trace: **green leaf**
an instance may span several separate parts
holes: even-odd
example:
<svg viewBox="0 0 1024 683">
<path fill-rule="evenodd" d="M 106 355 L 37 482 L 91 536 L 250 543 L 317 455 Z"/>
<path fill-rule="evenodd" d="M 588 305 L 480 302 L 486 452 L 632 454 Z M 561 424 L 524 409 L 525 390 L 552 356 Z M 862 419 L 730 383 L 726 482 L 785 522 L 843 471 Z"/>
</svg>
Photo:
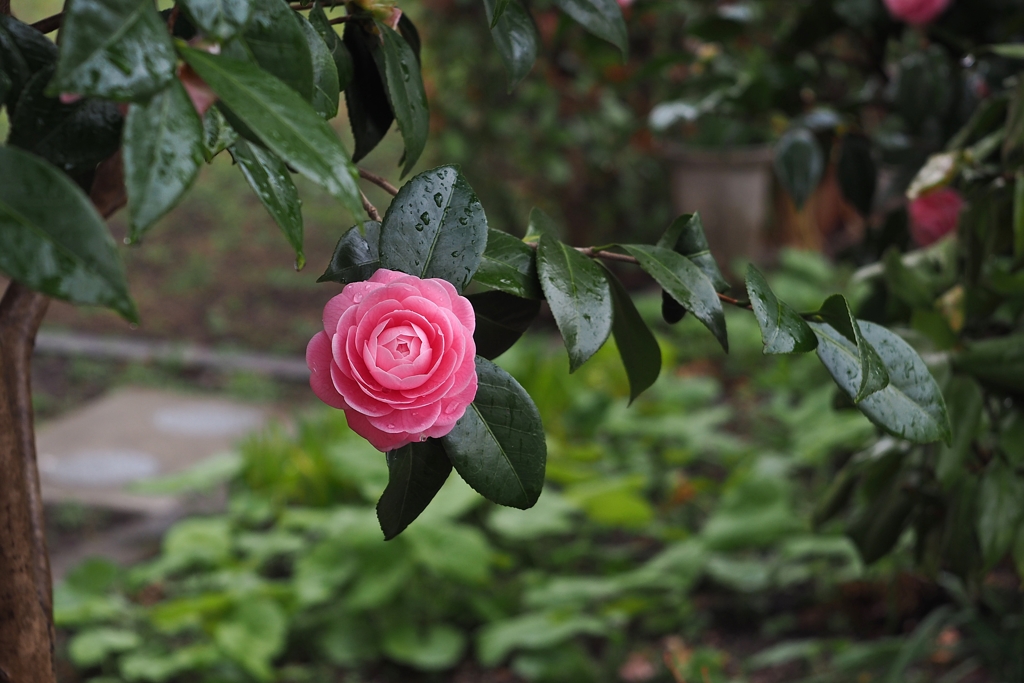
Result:
<svg viewBox="0 0 1024 683">
<path fill-rule="evenodd" d="M 625 57 L 628 52 L 628 37 L 625 23 L 620 6 L 616 0 L 555 0 L 556 5 L 588 31 L 618 47 Z"/>
<path fill-rule="evenodd" d="M 476 314 L 476 327 L 473 335 L 477 354 L 489 360 L 496 358 L 513 346 L 529 327 L 540 311 L 540 301 L 535 299 L 526 299 L 501 291 L 490 291 L 467 296 Z"/>
<path fill-rule="evenodd" d="M 979 502 L 979 513 L 977 521 L 977 530 L 986 569 L 990 569 L 1010 551 L 1019 529 L 1024 521 L 1024 478 L 1017 474 L 1013 468 L 997 458 L 987 468 L 982 478 Z"/>
<path fill-rule="evenodd" d="M 689 258 L 711 281 L 717 292 L 724 292 L 730 288 L 729 284 L 722 275 L 708 245 L 699 213 L 681 215 L 674 221 L 659 240 L 656 246 L 675 251 Z"/>
<path fill-rule="evenodd" d="M 321 34 L 305 19 L 300 16 L 298 18 L 306 38 L 313 65 L 313 93 L 312 100 L 313 108 L 325 119 L 331 119 L 337 116 L 340 92 L 339 74 L 333 56 Z"/>
<path fill-rule="evenodd" d="M 864 340 L 876 350 L 890 378 L 888 385 L 859 402 L 857 406 L 870 420 L 890 434 L 917 443 L 951 440 L 951 429 L 944 400 L 938 387 L 924 362 L 906 342 L 884 327 L 865 321 L 858 322 Z M 829 324 L 810 323 L 819 341 L 818 350 L 819 358 L 839 386 L 852 398 L 861 386 L 861 356 L 856 346 Z"/>
<path fill-rule="evenodd" d="M 629 294 L 616 276 L 605 267 L 606 276 L 609 282 L 613 303 L 613 324 L 612 331 L 619 354 L 625 368 L 630 387 L 630 402 L 634 401 L 640 394 L 655 383 L 660 373 L 662 361 L 661 350 L 657 340 L 637 310 Z"/>
<path fill-rule="evenodd" d="M 83 631 L 75 635 L 71 640 L 68 646 L 68 653 L 72 661 L 76 665 L 83 668 L 92 668 L 100 665 L 111 655 L 137 648 L 142 643 L 140 635 L 133 630 L 100 627 Z"/>
<path fill-rule="evenodd" d="M 244 45 L 261 68 L 279 79 L 301 95 L 306 102 L 312 103 L 314 99 L 314 65 L 302 17 L 292 10 L 285 0 L 260 0 L 252 3 L 252 16 L 243 33 Z"/>
<path fill-rule="evenodd" d="M 980 387 L 972 378 L 954 374 L 946 388 L 945 396 L 952 429 L 952 437 L 949 445 L 940 445 L 935 470 L 936 477 L 946 490 L 950 490 L 965 474 L 965 467 L 973 452 L 973 444 L 981 425 L 984 403 L 984 397 Z"/>
<path fill-rule="evenodd" d="M 1011 59 L 1019 59 L 1024 60 L 1024 43 L 1011 43 L 1009 44 L 999 44 L 988 46 L 986 49 L 999 56 Z"/>
<path fill-rule="evenodd" d="M 911 308 L 932 310 L 935 297 L 929 282 L 915 270 L 911 270 L 905 264 L 898 248 L 894 245 L 887 249 L 882 258 L 884 278 L 890 294 Z"/>
<path fill-rule="evenodd" d="M 315 2 L 309 14 L 309 21 L 325 43 L 334 61 L 338 78 L 340 91 L 345 90 L 353 80 L 353 67 L 352 58 L 343 42 L 330 23 L 319 3 Z"/>
<path fill-rule="evenodd" d="M 325 189 L 344 204 L 355 217 L 363 211 L 360 192 L 357 183 L 357 171 L 337 136 L 327 123 L 291 89 L 253 65 L 200 51 L 181 47 L 182 56 L 241 121 L 258 135 L 267 148 L 299 172 Z"/>
<path fill-rule="evenodd" d="M 324 273 L 317 281 L 318 283 L 330 281 L 345 284 L 368 280 L 380 267 L 379 245 L 380 241 L 380 223 L 375 221 L 367 221 L 362 224 L 354 226 L 345 232 L 338 242 L 330 263 Z"/>
<path fill-rule="evenodd" d="M 824 173 L 825 159 L 820 146 L 812 133 L 804 128 L 793 128 L 783 135 L 776 145 L 774 162 L 777 176 L 781 184 L 793 200 L 798 210 L 802 208 L 818 185 Z"/>
<path fill-rule="evenodd" d="M 856 393 L 849 392 L 855 402 L 860 402 L 872 394 L 885 388 L 891 380 L 884 364 L 876 351 L 864 338 L 861 331 L 861 326 L 854 317 L 847 301 L 842 295 L 833 295 L 828 298 L 816 314 L 820 319 L 842 334 L 846 339 L 856 345 L 858 351 L 860 364 L 859 372 L 860 384 Z"/>
<path fill-rule="evenodd" d="M 249 598 L 240 601 L 229 618 L 219 622 L 214 630 L 214 639 L 223 651 L 250 674 L 261 681 L 273 680 L 272 660 L 284 647 L 288 629 L 287 616 L 278 604 L 266 598 Z"/>
<path fill-rule="evenodd" d="M 483 0 L 488 21 L 491 26 L 491 35 L 507 74 L 509 92 L 529 74 L 537 58 L 540 42 L 540 38 L 531 16 L 519 0 Z M 503 2 L 505 6 L 504 11 L 497 13 L 497 4 Z"/>
<path fill-rule="evenodd" d="M 601 267 L 575 249 L 546 234 L 541 234 L 537 256 L 537 266 L 541 286 L 566 346 L 570 362 L 570 372 L 574 372 L 601 348 L 612 332 L 613 320 L 613 303 L 609 283 Z"/>
<path fill-rule="evenodd" d="M 871 213 L 877 184 L 877 168 L 872 153 L 871 144 L 867 137 L 857 134 L 848 134 L 842 140 L 837 168 L 837 177 L 840 189 L 845 200 L 857 210 L 865 218 Z"/>
<path fill-rule="evenodd" d="M 558 240 L 561 232 L 556 222 L 547 214 L 538 208 L 534 207 L 531 211 L 526 235 L 524 236 L 523 241 L 529 243 L 537 243 L 542 235 L 547 235 L 552 238 Z"/>
<path fill-rule="evenodd" d="M 817 346 L 817 339 L 808 324 L 790 307 L 777 299 L 764 277 L 754 265 L 750 264 L 747 269 L 746 284 L 749 298 L 762 335 L 765 354 L 805 353 L 814 350 Z"/>
<path fill-rule="evenodd" d="M 408 13 L 403 13 L 400 17 L 397 26 L 398 31 L 412 49 L 419 63 L 421 60 L 421 52 L 422 42 L 418 30 L 409 18 Z"/>
<path fill-rule="evenodd" d="M 1014 195 L 1013 224 L 1013 251 L 1015 259 L 1019 262 L 1024 259 L 1024 171 L 1018 171 L 1015 178 Z"/>
<path fill-rule="evenodd" d="M 34 28 L 7 15 L 0 15 L 0 64 L 3 68 L 0 72 L 0 80 L 5 80 L 7 84 L 6 90 L 0 86 L 0 103 L 7 103 L 9 114 L 13 112 L 23 89 L 33 75 L 56 62 L 59 53 L 55 44 Z"/>
<path fill-rule="evenodd" d="M 522 298 L 539 299 L 542 295 L 537 274 L 535 250 L 513 236 L 499 230 L 489 229 L 486 248 L 479 266 L 474 276 L 474 281 L 482 285 Z"/>
<path fill-rule="evenodd" d="M 583 614 L 567 614 L 560 612 L 533 612 L 507 619 L 491 622 L 482 628 L 478 637 L 477 652 L 481 664 L 490 667 L 496 666 L 512 652 L 518 648 L 541 649 L 556 647 L 578 635 L 584 634 L 596 636 L 602 636 L 609 632 L 605 622 L 594 616 Z"/>
<path fill-rule="evenodd" d="M 343 41 L 351 58 L 353 69 L 353 77 L 349 87 L 345 89 L 345 97 L 350 124 L 355 142 L 353 160 L 358 161 L 372 151 L 386 134 L 395 118 L 388 97 L 383 75 L 377 67 L 379 60 L 376 55 L 380 50 L 380 39 L 366 30 L 362 21 L 348 21 L 345 26 Z"/>
<path fill-rule="evenodd" d="M 636 258 L 643 270 L 653 277 L 664 290 L 708 328 L 727 352 L 728 342 L 725 318 L 717 293 L 712 283 L 696 265 L 685 257 L 673 251 L 656 246 L 642 245 L 622 245 L 623 249 Z"/>
<path fill-rule="evenodd" d="M 474 401 L 450 433 L 441 439 L 450 460 L 462 478 L 473 488 L 492 502 L 522 509 L 530 508 L 537 500 L 543 487 L 547 452 L 544 433 L 539 412 L 526 391 L 506 372 L 489 361 L 478 357 L 476 363 L 479 387 Z"/>
<path fill-rule="evenodd" d="M 67 6 L 61 29 L 61 45 L 57 73 L 48 90 L 50 94 L 71 93 L 117 100 L 142 100 L 164 88 L 173 79 L 177 60 L 167 28 L 151 0 L 72 0 Z"/>
<path fill-rule="evenodd" d="M 13 112 L 8 144 L 24 149 L 42 157 L 68 174 L 76 177 L 94 170 L 99 163 L 116 152 L 120 145 L 124 118 L 115 103 L 91 98 L 83 99 L 71 104 L 62 104 L 58 98 L 45 96 L 44 91 L 54 72 L 53 65 L 41 69 L 24 86 L 18 107 Z"/>
<path fill-rule="evenodd" d="M 181 0 L 181 6 L 195 25 L 207 36 L 219 41 L 226 41 L 235 36 L 249 21 L 253 4 L 252 0 Z"/>
<path fill-rule="evenodd" d="M 424 442 L 416 442 L 386 454 L 389 472 L 388 484 L 376 507 L 378 519 L 386 541 L 395 538 L 413 522 L 428 505 L 448 478 L 452 465 L 440 441 L 431 438 Z"/>
<path fill-rule="evenodd" d="M 404 620 L 396 626 L 385 630 L 381 644 L 382 649 L 389 658 L 418 670 L 431 671 L 441 671 L 453 667 L 461 659 L 466 647 L 466 637 L 462 631 L 450 625 L 433 623 L 422 632 L 413 621 Z"/>
<path fill-rule="evenodd" d="M 305 262 L 303 246 L 303 220 L 299 196 L 286 164 L 278 157 L 271 152 L 257 145 L 248 143 L 243 140 L 237 140 L 231 149 L 232 155 L 251 188 L 279 227 L 290 245 L 296 251 L 296 268 L 301 269 Z"/>
<path fill-rule="evenodd" d="M 404 164 L 401 176 L 407 175 L 416 164 L 425 146 L 429 131 L 429 111 L 418 60 L 412 49 L 402 36 L 378 20 L 376 25 L 382 39 L 382 49 L 374 53 L 378 60 L 378 68 L 384 73 L 389 101 L 405 143 Z"/>
<path fill-rule="evenodd" d="M 130 321 L 137 322 L 137 312 L 129 294 L 122 264 L 106 226 L 87 197 L 68 177 L 46 162 L 26 152 L 4 145 L 0 150 L 0 177 L 5 179 L 0 185 L 0 269 L 10 277 L 48 295 L 80 304 L 99 305 L 111 308 Z"/>
<path fill-rule="evenodd" d="M 443 166 L 418 174 L 402 187 L 391 203 L 382 221 L 380 249 L 382 267 L 425 278 L 440 278 L 449 281 L 460 292 L 469 284 L 479 265 L 486 246 L 487 224 L 482 206 L 466 180 L 455 166 Z"/>
<path fill-rule="evenodd" d="M 150 227 L 179 201 L 196 177 L 203 160 L 203 125 L 184 88 L 178 83 L 173 83 L 143 105 L 131 104 L 125 124 L 123 156 L 125 179 L 131 219 L 130 240 L 135 241 Z"/>
<path fill-rule="evenodd" d="M 971 342 L 967 349 L 953 356 L 953 367 L 957 370 L 971 375 L 983 381 L 1018 393 L 1024 390 L 1024 334 L 1004 336 Z"/>
<path fill-rule="evenodd" d="M 238 134 L 232 127 L 218 107 L 211 107 L 206 113 L 203 120 L 203 154 L 206 161 L 210 162 L 218 154 L 229 148 L 238 138 Z"/>
<path fill-rule="evenodd" d="M 687 311 L 685 307 L 680 304 L 666 291 L 662 289 L 662 301 L 661 310 L 662 316 L 665 322 L 670 325 L 676 324 L 684 318 Z"/>
</svg>

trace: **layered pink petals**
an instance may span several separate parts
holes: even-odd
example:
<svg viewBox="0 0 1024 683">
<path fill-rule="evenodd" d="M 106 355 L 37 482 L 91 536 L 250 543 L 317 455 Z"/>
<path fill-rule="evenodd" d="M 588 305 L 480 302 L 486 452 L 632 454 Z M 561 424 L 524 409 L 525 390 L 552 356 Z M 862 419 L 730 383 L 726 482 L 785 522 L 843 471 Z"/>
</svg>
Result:
<svg viewBox="0 0 1024 683">
<path fill-rule="evenodd" d="M 891 15 L 900 20 L 912 24 L 927 24 L 944 12 L 952 0 L 884 0 Z"/>
<path fill-rule="evenodd" d="M 324 330 L 313 337 L 307 348 L 307 363 L 311 372 L 310 385 L 316 395 L 328 405 L 345 410 L 350 427 L 381 451 L 388 451 L 416 441 L 447 435 L 475 397 L 477 389 L 474 340 L 475 316 L 471 305 L 449 282 L 438 279 L 424 279 L 380 268 L 368 281 L 349 284 L 325 306 L 323 317 Z"/>
<path fill-rule="evenodd" d="M 912 237 L 921 246 L 927 246 L 956 230 L 959 222 L 959 216 L 965 202 L 956 190 L 946 187 L 923 194 L 910 202 L 909 209 Z"/>
</svg>

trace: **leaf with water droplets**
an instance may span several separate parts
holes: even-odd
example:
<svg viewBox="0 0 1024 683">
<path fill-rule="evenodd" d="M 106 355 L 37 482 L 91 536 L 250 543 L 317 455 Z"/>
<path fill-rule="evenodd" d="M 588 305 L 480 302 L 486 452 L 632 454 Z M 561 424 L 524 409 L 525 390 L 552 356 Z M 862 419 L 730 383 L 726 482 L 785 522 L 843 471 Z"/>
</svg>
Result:
<svg viewBox="0 0 1024 683">
<path fill-rule="evenodd" d="M 759 325 L 764 345 L 763 354 L 783 354 L 813 351 L 817 345 L 817 340 L 814 333 L 804 320 L 790 307 L 778 299 L 759 270 L 751 264 L 747 270 L 746 285 L 752 308 Z"/>
<path fill-rule="evenodd" d="M 181 4 L 188 16 L 204 34 L 219 41 L 225 41 L 230 39 L 247 24 L 250 18 L 253 2 L 249 0 L 180 0 Z"/>
<path fill-rule="evenodd" d="M 238 140 L 231 148 L 231 153 L 251 188 L 277 224 L 296 254 L 296 268 L 301 269 L 305 262 L 303 247 L 303 221 L 299 196 L 286 164 L 278 157 L 271 152 L 257 145 Z"/>
<path fill-rule="evenodd" d="M 451 282 L 460 292 L 469 284 L 477 270 L 487 243 L 487 224 L 483 208 L 467 181 L 454 166 L 443 166 L 417 175 L 401 188 L 389 207 L 382 222 L 380 250 L 382 267 L 403 272 L 423 278 L 440 278 Z M 436 194 L 441 194 L 442 202 L 436 200 Z"/>
<path fill-rule="evenodd" d="M 382 39 L 382 49 L 373 54 L 383 60 L 383 70 L 389 101 L 405 143 L 403 176 L 411 171 L 424 149 L 429 131 L 429 111 L 418 60 L 412 48 L 400 34 L 379 21 L 375 23 Z"/>
<path fill-rule="evenodd" d="M 314 65 L 306 30 L 302 27 L 306 20 L 291 9 L 285 0 L 261 0 L 252 3 L 252 15 L 243 32 L 244 45 L 260 67 L 277 78 L 300 94 L 305 101 L 310 103 L 314 102 Z"/>
<path fill-rule="evenodd" d="M 885 388 L 889 384 L 890 379 L 884 364 L 875 349 L 865 340 L 861 330 L 861 325 L 854 316 L 845 297 L 841 295 L 833 295 L 826 300 L 816 315 L 821 321 L 829 324 L 833 329 L 837 330 L 858 349 L 860 361 L 860 383 L 858 391 L 850 396 L 857 402 L 861 401 L 872 394 Z"/>
<path fill-rule="evenodd" d="M 386 458 L 389 471 L 388 484 L 377 504 L 377 516 L 386 541 L 395 538 L 419 516 L 435 496 L 450 475 L 452 465 L 440 441 L 432 438 L 424 442 L 415 442 L 396 450 L 387 453 Z"/>
<path fill-rule="evenodd" d="M 561 242 L 547 234 L 542 234 L 538 245 L 537 266 L 541 286 L 565 343 L 570 358 L 570 372 L 574 372 L 601 348 L 612 332 L 613 318 L 613 303 L 609 283 L 601 267 L 572 247 Z"/>
<path fill-rule="evenodd" d="M 505 292 L 521 298 L 538 299 L 542 297 L 536 266 L 536 253 L 533 248 L 505 232 L 489 229 L 486 248 L 479 267 L 474 277 L 474 281 L 487 287 Z"/>
<path fill-rule="evenodd" d="M 715 259 L 710 250 L 699 213 L 681 215 L 674 221 L 659 240 L 657 246 L 675 251 L 687 257 L 697 265 L 711 281 L 717 291 L 724 292 L 730 288 L 729 284 L 722 275 Z"/>
<path fill-rule="evenodd" d="M 165 24 L 151 0 L 77 0 L 69 4 L 62 21 L 60 54 L 57 72 L 47 92 L 52 95 L 65 92 L 110 99 L 141 101 L 166 86 L 173 79 L 176 62 L 173 45 Z"/>
<path fill-rule="evenodd" d="M 333 119 L 338 113 L 340 90 L 339 75 L 335 61 L 323 37 L 310 22 L 298 15 L 308 45 L 313 67 L 313 93 L 311 102 L 315 110 L 325 119 Z"/>
<path fill-rule="evenodd" d="M 367 221 L 360 225 L 354 226 L 344 233 L 337 244 L 329 266 L 317 281 L 318 283 L 330 281 L 345 284 L 368 280 L 380 267 L 379 253 L 380 231 L 380 223 L 375 221 Z"/>
<path fill-rule="evenodd" d="M 874 423 L 892 435 L 918 443 L 927 443 L 942 440 L 948 443 L 951 437 L 951 428 L 943 397 L 927 366 L 913 348 L 897 335 L 882 326 L 859 320 L 859 327 L 863 340 L 876 350 L 890 380 L 886 387 L 859 401 L 856 406 Z M 818 339 L 818 356 L 837 384 L 853 399 L 861 385 L 861 356 L 858 347 L 843 334 L 827 323 L 811 323 L 810 325 Z"/>
<path fill-rule="evenodd" d="M 441 439 L 452 464 L 466 482 L 485 497 L 498 504 L 524 509 L 535 505 L 543 487 L 547 454 L 545 437 L 540 415 L 528 393 L 506 372 L 488 360 L 477 357 L 478 390 L 474 401 L 449 434 Z"/>
<path fill-rule="evenodd" d="M 359 161 L 375 148 L 387 133 L 394 121 L 394 117 L 384 81 L 384 76 L 377 67 L 378 61 L 384 59 L 377 54 L 381 51 L 380 38 L 366 29 L 367 22 L 352 20 L 345 24 L 343 43 L 347 49 L 353 66 L 353 78 L 345 92 L 346 107 L 355 143 L 353 159 Z"/>
</svg>

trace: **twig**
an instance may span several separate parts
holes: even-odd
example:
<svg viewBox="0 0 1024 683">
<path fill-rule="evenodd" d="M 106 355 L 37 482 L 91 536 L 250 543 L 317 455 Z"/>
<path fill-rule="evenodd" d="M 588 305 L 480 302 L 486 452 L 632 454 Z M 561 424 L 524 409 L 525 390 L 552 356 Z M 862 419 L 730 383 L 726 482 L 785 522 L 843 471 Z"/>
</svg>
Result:
<svg viewBox="0 0 1024 683">
<path fill-rule="evenodd" d="M 343 15 L 345 16 L 336 17 L 328 20 L 329 25 L 336 25 L 344 23 L 349 21 L 353 17 L 350 15 Z"/>
<path fill-rule="evenodd" d="M 384 178 L 363 168 L 359 168 L 358 170 L 360 177 L 378 186 L 391 195 L 396 196 L 398 192 L 398 189 Z"/>
<path fill-rule="evenodd" d="M 52 32 L 60 28 L 63 20 L 63 12 L 61 12 L 36 22 L 30 26 L 44 34 Z"/>
<path fill-rule="evenodd" d="M 167 30 L 173 34 L 173 31 L 180 11 L 179 7 L 176 3 L 172 9 L 169 15 L 167 22 Z"/>
<path fill-rule="evenodd" d="M 364 193 L 360 192 L 364 209 L 371 220 L 379 222 L 381 221 L 381 217 L 377 209 L 369 200 Z"/>
</svg>

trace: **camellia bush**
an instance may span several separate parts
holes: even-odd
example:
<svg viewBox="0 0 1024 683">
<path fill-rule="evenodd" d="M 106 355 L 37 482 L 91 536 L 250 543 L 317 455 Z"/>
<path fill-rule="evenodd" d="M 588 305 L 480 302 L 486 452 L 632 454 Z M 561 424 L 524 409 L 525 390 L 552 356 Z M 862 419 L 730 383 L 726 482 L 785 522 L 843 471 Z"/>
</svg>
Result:
<svg viewBox="0 0 1024 683">
<path fill-rule="evenodd" d="M 405 145 L 401 176 L 411 173 L 427 144 L 429 110 L 420 68 L 420 38 L 413 23 L 392 3 L 357 0 L 336 8 L 281 0 L 181 0 L 162 13 L 148 0 L 69 0 L 63 13 L 30 27 L 11 16 L 7 4 L 0 5 L 0 93 L 10 121 L 9 138 L 0 153 L 0 269 L 12 280 L 0 306 L 0 610 L 0 678 L 16 682 L 53 680 L 54 629 L 33 434 L 29 365 L 33 341 L 50 297 L 110 308 L 134 323 L 138 318 L 120 260 L 104 219 L 127 203 L 131 243 L 140 239 L 188 190 L 203 163 L 225 152 L 231 156 L 303 264 L 302 213 L 292 174 L 303 175 L 335 198 L 357 223 L 342 232 L 325 274 L 324 329 L 311 339 L 307 354 L 313 391 L 326 403 L 345 412 L 351 428 L 384 453 L 391 478 L 376 508 L 384 539 L 395 538 L 425 509 L 454 469 L 473 489 L 495 503 L 522 509 L 535 505 L 545 480 L 545 431 L 533 400 L 513 378 L 491 361 L 515 344 L 546 302 L 561 333 L 574 372 L 613 337 L 635 398 L 656 381 L 661 369 L 661 349 L 613 269 L 638 267 L 663 289 L 666 321 L 692 315 L 728 350 L 724 305 L 748 309 L 760 325 L 766 354 L 816 353 L 847 399 L 901 444 L 955 443 L 941 390 L 923 360 L 907 342 L 883 325 L 856 318 L 845 297 L 823 293 L 819 309 L 800 313 L 779 299 L 756 268 L 748 268 L 745 291 L 731 292 L 707 247 L 700 216 L 686 214 L 670 224 L 656 244 L 569 245 L 549 216 L 534 209 L 522 238 L 488 228 L 484 208 L 458 167 L 443 166 L 415 175 L 399 187 L 356 166 L 396 123 Z M 513 85 L 529 73 L 540 40 L 528 10 L 519 0 L 485 0 L 490 32 Z M 566 15 L 624 52 L 629 47 L 625 24 L 616 0 L 555 0 Z M 338 114 L 342 92 L 356 146 L 349 152 L 328 122 Z M 383 217 L 360 191 L 361 179 L 395 195 Z"/>
</svg>

